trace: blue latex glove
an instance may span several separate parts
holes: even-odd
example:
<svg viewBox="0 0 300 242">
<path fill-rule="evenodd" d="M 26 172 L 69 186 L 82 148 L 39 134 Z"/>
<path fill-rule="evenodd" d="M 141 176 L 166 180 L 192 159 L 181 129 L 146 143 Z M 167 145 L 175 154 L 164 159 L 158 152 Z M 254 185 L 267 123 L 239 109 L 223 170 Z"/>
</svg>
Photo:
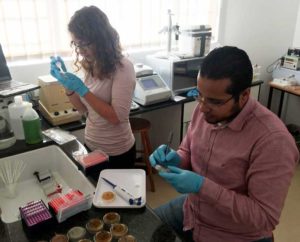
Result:
<svg viewBox="0 0 300 242">
<path fill-rule="evenodd" d="M 50 58 L 51 60 L 51 64 L 50 62 L 51 66 L 53 64 L 57 66 L 58 67 L 60 66 L 61 67 L 61 71 L 66 72 L 67 72 L 67 70 L 64 62 L 60 56 L 57 56 L 56 58 L 53 56 L 51 56 Z"/>
<path fill-rule="evenodd" d="M 55 58 L 51 56 L 51 62 L 50 64 L 51 68 L 50 72 L 52 76 L 58 80 L 64 87 L 79 94 L 82 98 L 89 90 L 82 81 L 82 80 L 72 73 L 66 72 L 66 68 L 61 58 L 59 57 Z M 61 66 L 61 68 L 57 67 L 57 62 L 59 62 Z"/>
<path fill-rule="evenodd" d="M 149 159 L 152 166 L 153 167 L 158 164 L 162 165 L 163 166 L 169 166 L 167 165 L 177 166 L 179 165 L 181 161 L 180 157 L 177 153 L 177 152 L 172 149 L 168 148 L 165 144 L 160 146 L 150 155 Z"/>
<path fill-rule="evenodd" d="M 198 193 L 200 190 L 204 180 L 204 177 L 194 172 L 188 170 L 184 170 L 177 167 L 172 166 L 168 166 L 170 172 L 159 172 L 159 175 L 162 177 L 169 183 L 180 193 Z"/>
</svg>

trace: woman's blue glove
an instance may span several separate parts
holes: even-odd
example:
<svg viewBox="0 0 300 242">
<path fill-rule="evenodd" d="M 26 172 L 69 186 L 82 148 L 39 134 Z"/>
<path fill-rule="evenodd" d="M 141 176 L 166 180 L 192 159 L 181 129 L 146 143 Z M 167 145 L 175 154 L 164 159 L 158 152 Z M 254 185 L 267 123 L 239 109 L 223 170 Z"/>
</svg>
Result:
<svg viewBox="0 0 300 242">
<path fill-rule="evenodd" d="M 200 190 L 204 180 L 204 177 L 194 172 L 188 170 L 184 170 L 177 167 L 172 166 L 168 166 L 170 172 L 159 172 L 159 175 L 162 177 L 169 183 L 180 193 L 198 193 Z"/>
<path fill-rule="evenodd" d="M 53 64 L 57 66 L 58 67 L 60 67 L 62 72 L 67 72 L 67 70 L 64 62 L 60 56 L 57 56 L 56 58 L 53 56 L 51 56 L 50 58 L 51 60 L 51 64 L 50 62 L 51 66 Z"/>
<path fill-rule="evenodd" d="M 155 165 L 159 164 L 163 166 L 166 166 L 170 165 L 174 166 L 178 166 L 181 161 L 181 159 L 177 152 L 172 149 L 168 148 L 165 144 L 160 146 L 150 155 L 149 159 L 152 166 L 153 167 L 155 167 Z"/>
<path fill-rule="evenodd" d="M 66 72 L 66 68 L 64 63 L 60 57 L 55 58 L 51 56 L 51 64 L 50 62 L 51 67 L 50 74 L 55 78 L 66 88 L 77 93 L 82 97 L 86 94 L 89 90 L 82 81 L 82 80 L 72 73 Z M 60 67 L 57 66 L 60 65 Z M 59 64 L 56 63 L 61 63 Z"/>
</svg>

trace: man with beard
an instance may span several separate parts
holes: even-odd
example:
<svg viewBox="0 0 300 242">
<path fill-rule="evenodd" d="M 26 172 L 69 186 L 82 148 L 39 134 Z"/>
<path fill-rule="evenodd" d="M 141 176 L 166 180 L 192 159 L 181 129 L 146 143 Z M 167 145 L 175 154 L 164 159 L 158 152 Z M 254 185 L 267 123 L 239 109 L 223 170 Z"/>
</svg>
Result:
<svg viewBox="0 0 300 242">
<path fill-rule="evenodd" d="M 150 158 L 152 166 L 159 164 L 168 167 L 169 172 L 158 172 L 161 176 L 183 195 L 154 210 L 160 218 L 175 229 L 178 234 L 186 241 L 232 242 L 273 241 L 272 232 L 279 223 L 279 219 L 299 155 L 295 142 L 279 118 L 255 100 L 250 97 L 250 90 L 253 74 L 252 65 L 246 52 L 235 47 L 226 46 L 212 50 L 205 58 L 198 75 L 197 86 L 199 92 L 198 103 L 194 111 L 192 119 L 186 135 L 177 151 L 169 149 L 166 145 L 162 145 L 154 151 Z"/>
</svg>

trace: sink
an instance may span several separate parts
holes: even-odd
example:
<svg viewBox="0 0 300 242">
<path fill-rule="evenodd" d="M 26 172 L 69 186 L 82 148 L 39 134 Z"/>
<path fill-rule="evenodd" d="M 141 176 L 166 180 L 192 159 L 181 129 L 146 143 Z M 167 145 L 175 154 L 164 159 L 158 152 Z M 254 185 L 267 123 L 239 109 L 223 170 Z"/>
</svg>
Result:
<svg viewBox="0 0 300 242">
<path fill-rule="evenodd" d="M 20 220 L 19 207 L 25 205 L 30 202 L 42 199 L 46 205 L 47 205 L 50 200 L 45 194 L 41 186 L 36 177 L 33 173 L 37 171 L 41 173 L 46 171 L 50 173 L 56 182 L 62 186 L 62 194 L 66 194 L 71 189 L 78 189 L 85 195 L 93 195 L 95 188 L 73 162 L 61 149 L 61 148 L 55 145 L 51 145 L 46 147 L 3 158 L 0 159 L 0 163 L 10 161 L 16 161 L 20 160 L 24 162 L 26 166 L 19 179 L 16 186 L 16 193 L 14 197 L 7 196 L 5 185 L 0 177 L 0 207 L 2 211 L 1 220 L 5 223 L 11 223 Z"/>
</svg>

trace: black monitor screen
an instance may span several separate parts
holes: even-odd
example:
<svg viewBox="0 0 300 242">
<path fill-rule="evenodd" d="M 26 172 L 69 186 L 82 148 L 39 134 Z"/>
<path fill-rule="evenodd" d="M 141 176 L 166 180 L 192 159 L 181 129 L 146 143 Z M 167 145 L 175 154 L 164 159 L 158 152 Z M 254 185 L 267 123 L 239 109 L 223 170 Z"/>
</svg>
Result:
<svg viewBox="0 0 300 242">
<path fill-rule="evenodd" d="M 9 70 L 7 66 L 6 60 L 3 52 L 1 44 L 0 45 L 0 81 L 4 81 L 11 80 L 11 76 Z"/>
<path fill-rule="evenodd" d="M 157 83 L 152 79 L 145 79 L 141 81 L 142 85 L 145 90 L 153 89 L 158 87 Z"/>
</svg>

